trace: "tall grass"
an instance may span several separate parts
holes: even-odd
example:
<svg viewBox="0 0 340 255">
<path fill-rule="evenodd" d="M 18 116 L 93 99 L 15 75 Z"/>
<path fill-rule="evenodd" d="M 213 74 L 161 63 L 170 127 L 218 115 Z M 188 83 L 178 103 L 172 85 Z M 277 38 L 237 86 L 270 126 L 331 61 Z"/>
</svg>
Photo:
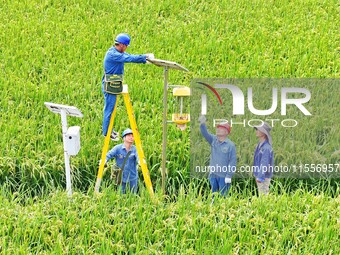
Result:
<svg viewBox="0 0 340 255">
<path fill-rule="evenodd" d="M 326 1 L 268 1 L 224 0 L 219 2 L 186 0 L 180 1 L 156 1 L 62 0 L 58 1 L 48 0 L 3 0 L 0 5 L 0 200 L 0 254 L 339 254 L 339 180 L 312 180 L 274 179 L 269 197 L 258 197 L 253 179 L 234 179 L 227 199 L 216 198 L 212 204 L 208 180 L 190 178 L 190 134 L 199 132 L 194 120 L 185 132 L 181 132 L 173 125 L 168 125 L 167 178 L 167 195 L 160 194 L 162 122 L 163 70 L 155 66 L 126 64 L 124 82 L 128 84 L 147 162 L 156 191 L 154 200 L 150 200 L 141 180 L 139 195 L 119 195 L 105 174 L 100 195 L 92 194 L 103 141 L 101 134 L 103 99 L 100 87 L 103 57 L 117 33 L 128 32 L 132 37 L 129 53 L 154 53 L 157 58 L 175 61 L 189 69 L 188 73 L 170 70 L 169 83 L 190 86 L 191 78 L 339 78 L 339 36 L 338 1 Z M 307 105 L 315 115 L 307 120 L 295 131 L 277 129 L 273 135 L 277 164 L 316 161 L 339 163 L 338 102 L 339 87 L 333 86 L 312 87 L 313 100 Z M 71 198 L 66 196 L 63 151 L 60 116 L 51 113 L 44 106 L 45 101 L 76 106 L 84 113 L 84 119 L 68 118 L 69 125 L 81 125 L 81 150 L 77 156 L 71 158 L 73 194 Z M 232 138 L 237 146 L 239 164 L 250 164 L 256 138 L 250 129 L 233 129 Z M 122 100 L 119 101 L 115 130 L 121 131 L 129 125 Z M 169 91 L 169 108 L 174 110 L 174 103 Z M 265 93 L 269 91 L 258 88 Z"/>
<path fill-rule="evenodd" d="M 303 189 L 299 189 L 290 194 L 282 194 L 278 200 L 275 189 L 268 197 L 253 197 L 248 194 L 233 193 L 226 199 L 216 199 L 211 205 L 211 199 L 203 194 L 199 195 L 197 187 L 190 185 L 187 193 L 183 188 L 179 190 L 176 202 L 165 202 L 157 192 L 152 203 L 146 191 L 143 187 L 140 196 L 130 195 L 120 195 L 112 189 L 106 188 L 99 198 L 90 193 L 76 193 L 70 198 L 62 191 L 53 192 L 39 198 L 31 197 L 22 204 L 22 198 L 19 193 L 9 194 L 3 190 L 0 196 L 1 203 L 0 238 L 2 254 L 162 254 L 270 254 L 338 254 L 340 250 L 338 245 L 339 229 L 339 197 L 332 199 L 326 193 L 312 194 Z"/>
<path fill-rule="evenodd" d="M 5 1 L 0 5 L 0 66 L 1 130 L 0 181 L 16 190 L 32 187 L 36 190 L 65 185 L 60 117 L 49 112 L 42 103 L 46 101 L 76 106 L 84 113 L 84 119 L 69 118 L 69 125 L 80 125 L 82 146 L 80 153 L 71 159 L 73 184 L 81 191 L 87 191 L 94 181 L 97 171 L 103 140 L 100 134 L 103 100 L 100 87 L 103 56 L 112 43 L 115 35 L 123 31 L 132 35 L 132 41 L 129 53 L 153 52 L 157 58 L 175 61 L 188 68 L 190 73 L 170 70 L 170 83 L 175 84 L 189 85 L 192 78 L 225 77 L 254 78 L 258 77 L 291 78 L 303 77 L 314 78 L 339 78 L 339 21 L 336 1 L 255 1 L 223 1 L 218 4 L 207 1 L 181 1 L 175 4 L 170 1 L 126 1 L 122 4 L 110 1 Z M 163 70 L 159 67 L 127 64 L 125 81 L 129 86 L 135 113 L 152 179 L 156 184 L 160 179 L 159 165 L 161 161 Z M 315 123 L 309 123 L 296 134 L 273 132 L 273 139 L 304 137 L 303 142 L 292 144 L 285 139 L 287 147 L 293 147 L 290 154 L 277 148 L 278 160 L 290 162 L 299 159 L 304 162 L 320 157 L 323 161 L 339 162 L 339 138 L 336 131 L 336 118 L 328 115 L 326 120 Z M 189 183 L 189 130 L 181 132 L 173 126 L 169 126 L 167 164 L 170 181 Z M 310 106 L 316 110 L 325 102 L 337 112 L 339 108 L 337 97 L 338 87 L 320 89 L 318 100 L 313 100 Z M 115 129 L 121 131 L 129 125 L 121 99 Z M 242 142 L 240 134 L 235 140 L 240 147 L 239 156 L 241 161 L 248 161 L 251 150 Z M 307 132 L 308 124 L 318 128 L 315 133 Z M 319 151 L 313 152 L 313 146 L 319 146 Z M 332 101 L 327 102 L 329 95 Z"/>
</svg>

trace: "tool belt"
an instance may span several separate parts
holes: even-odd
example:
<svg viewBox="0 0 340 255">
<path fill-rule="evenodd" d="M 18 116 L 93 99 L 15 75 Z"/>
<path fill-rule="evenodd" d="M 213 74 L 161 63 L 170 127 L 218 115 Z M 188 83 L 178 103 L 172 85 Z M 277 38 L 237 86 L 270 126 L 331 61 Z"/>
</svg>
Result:
<svg viewBox="0 0 340 255">
<path fill-rule="evenodd" d="M 117 165 L 113 165 L 115 166 L 112 166 L 111 170 L 111 174 L 110 179 L 113 181 L 114 185 L 121 185 L 122 179 L 122 171 Z"/>
<path fill-rule="evenodd" d="M 104 90 L 106 93 L 115 94 L 120 94 L 123 90 L 123 75 L 109 74 L 105 74 L 104 79 Z"/>
<path fill-rule="evenodd" d="M 117 164 L 114 165 L 111 170 L 111 180 L 113 180 L 115 185 L 121 185 L 122 181 L 122 176 L 124 169 L 124 168 L 129 157 L 131 153 L 131 150 L 130 150 L 125 157 L 121 168 L 118 167 Z"/>
</svg>

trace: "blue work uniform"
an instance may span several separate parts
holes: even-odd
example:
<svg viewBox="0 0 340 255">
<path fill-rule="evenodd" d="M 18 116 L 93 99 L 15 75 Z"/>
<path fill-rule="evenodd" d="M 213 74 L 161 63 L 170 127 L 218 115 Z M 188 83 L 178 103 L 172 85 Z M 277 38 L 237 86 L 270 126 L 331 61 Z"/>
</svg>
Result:
<svg viewBox="0 0 340 255">
<path fill-rule="evenodd" d="M 211 146 L 211 150 L 209 166 L 209 180 L 212 188 L 212 192 L 216 192 L 218 191 L 225 196 L 228 192 L 232 183 L 226 183 L 226 178 L 232 178 L 236 170 L 236 147 L 234 143 L 228 138 L 222 142 L 218 140 L 217 136 L 212 134 L 208 132 L 205 124 L 200 124 L 200 130 L 202 134 L 207 141 Z"/>
<path fill-rule="evenodd" d="M 138 177 L 137 164 L 139 160 L 136 148 L 133 144 L 130 149 L 131 153 L 126 161 L 122 174 L 122 193 L 125 193 L 127 183 L 128 184 L 129 184 L 131 192 L 137 192 L 138 184 Z M 111 159 L 115 158 L 117 166 L 120 168 L 122 168 L 123 163 L 129 151 L 127 151 L 124 145 L 125 144 L 119 144 L 115 146 L 107 153 L 106 158 L 106 162 Z"/>
<path fill-rule="evenodd" d="M 258 143 L 258 144 L 255 150 L 254 156 L 253 173 L 257 181 L 263 182 L 266 178 L 272 178 L 273 174 L 274 160 L 274 153 L 272 147 L 269 142 L 266 140 L 262 143 Z"/>
<path fill-rule="evenodd" d="M 104 70 L 105 74 L 109 74 L 124 75 L 124 64 L 129 62 L 134 63 L 146 63 L 146 54 L 139 55 L 135 55 L 129 54 L 125 52 L 124 53 L 120 52 L 113 45 L 107 52 L 105 56 L 103 66 L 104 64 Z M 104 136 L 106 136 L 111 116 L 116 103 L 116 95 L 107 93 L 104 90 L 104 75 L 102 81 L 102 91 L 104 95 L 104 116 L 102 126 L 102 132 Z"/>
</svg>

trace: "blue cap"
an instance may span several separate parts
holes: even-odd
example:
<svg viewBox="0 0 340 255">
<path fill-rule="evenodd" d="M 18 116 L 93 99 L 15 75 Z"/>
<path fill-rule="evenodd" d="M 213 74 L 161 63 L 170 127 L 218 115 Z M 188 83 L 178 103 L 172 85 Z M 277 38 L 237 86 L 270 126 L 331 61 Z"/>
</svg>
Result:
<svg viewBox="0 0 340 255">
<path fill-rule="evenodd" d="M 115 39 L 115 43 L 121 43 L 125 45 L 129 46 L 130 42 L 130 37 L 129 35 L 125 33 L 120 33 L 122 34 L 118 34 Z"/>
<path fill-rule="evenodd" d="M 129 128 L 127 128 L 127 129 L 123 131 L 122 136 L 123 139 L 124 137 L 124 136 L 129 134 L 133 134 L 132 130 Z"/>
</svg>

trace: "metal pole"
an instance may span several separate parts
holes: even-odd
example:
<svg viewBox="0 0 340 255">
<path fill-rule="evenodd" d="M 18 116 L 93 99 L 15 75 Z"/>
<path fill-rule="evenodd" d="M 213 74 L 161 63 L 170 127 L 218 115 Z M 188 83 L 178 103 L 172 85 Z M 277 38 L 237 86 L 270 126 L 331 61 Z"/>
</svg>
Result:
<svg viewBox="0 0 340 255">
<path fill-rule="evenodd" d="M 63 109 L 60 110 L 62 125 L 63 140 L 64 148 L 65 167 L 66 179 L 66 189 L 68 196 L 70 196 L 72 195 L 71 178 L 71 173 L 69 156 L 67 151 L 66 144 L 66 140 L 65 142 L 67 130 L 67 115 L 65 110 Z"/>
<path fill-rule="evenodd" d="M 167 99 L 168 79 L 168 67 L 164 67 L 164 82 L 163 101 L 163 134 L 162 153 L 162 188 L 163 194 L 165 194 L 166 182 L 166 156 L 167 136 Z"/>
</svg>

